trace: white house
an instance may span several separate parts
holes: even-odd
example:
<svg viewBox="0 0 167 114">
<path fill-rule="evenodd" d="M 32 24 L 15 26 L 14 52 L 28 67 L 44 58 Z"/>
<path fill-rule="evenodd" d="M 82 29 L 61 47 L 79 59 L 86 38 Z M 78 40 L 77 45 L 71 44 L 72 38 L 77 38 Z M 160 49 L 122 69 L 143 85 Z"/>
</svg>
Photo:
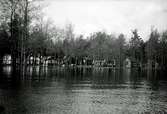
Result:
<svg viewBox="0 0 167 114">
<path fill-rule="evenodd" d="M 12 61 L 11 55 L 5 55 L 3 58 L 3 64 L 8 65 L 9 65 L 13 62 Z"/>
<path fill-rule="evenodd" d="M 131 60 L 128 58 L 126 58 L 124 62 L 124 67 L 127 68 L 131 68 Z"/>
</svg>

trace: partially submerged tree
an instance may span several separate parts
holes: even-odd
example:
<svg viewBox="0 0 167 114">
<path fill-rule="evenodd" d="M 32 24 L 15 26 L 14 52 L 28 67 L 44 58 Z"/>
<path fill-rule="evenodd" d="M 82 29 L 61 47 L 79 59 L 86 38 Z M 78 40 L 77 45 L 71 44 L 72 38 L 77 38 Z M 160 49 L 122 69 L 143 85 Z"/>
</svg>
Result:
<svg viewBox="0 0 167 114">
<path fill-rule="evenodd" d="M 0 66 L 1 66 L 3 61 L 1 60 L 3 60 L 3 56 L 6 54 L 9 54 L 10 52 L 10 45 L 11 43 L 9 37 L 9 33 L 6 29 L 7 26 L 3 23 L 0 25 Z"/>
<path fill-rule="evenodd" d="M 29 26 L 34 13 L 37 9 L 35 5 L 33 5 L 33 1 L 27 0 L 2 0 L 4 1 L 0 1 L 0 5 L 2 17 L 4 17 L 3 20 L 3 21 L 7 23 L 9 27 L 8 26 L 10 33 L 10 37 L 9 35 L 11 42 L 11 50 L 12 62 L 15 69 L 16 64 L 16 60 L 20 60 L 20 65 L 26 65 L 26 58 L 27 48 L 26 50 L 27 45 L 27 41 L 29 37 Z"/>
</svg>

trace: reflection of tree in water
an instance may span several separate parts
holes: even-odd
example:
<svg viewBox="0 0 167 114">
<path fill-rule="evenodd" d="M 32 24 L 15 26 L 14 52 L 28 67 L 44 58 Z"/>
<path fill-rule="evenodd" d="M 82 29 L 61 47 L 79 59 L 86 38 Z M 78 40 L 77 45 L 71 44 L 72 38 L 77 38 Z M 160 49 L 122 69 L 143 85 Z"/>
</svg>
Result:
<svg viewBox="0 0 167 114">
<path fill-rule="evenodd" d="M 109 83 L 109 69 L 105 68 L 93 68 L 92 81 L 92 83 L 96 85 L 99 84 Z"/>
<path fill-rule="evenodd" d="M 151 85 L 151 89 L 156 90 L 160 89 L 157 87 L 159 87 L 159 83 L 161 75 L 160 76 L 158 72 L 160 72 L 158 70 L 148 69 L 147 72 L 147 79 L 150 85 Z"/>
<path fill-rule="evenodd" d="M 157 109 L 164 110 L 166 109 L 164 103 L 166 102 L 163 100 L 167 98 L 161 94 L 165 94 L 166 90 L 154 89 L 152 90 L 153 87 L 160 86 L 155 84 L 150 80 L 154 79 L 154 81 L 158 83 L 159 79 L 154 77 L 159 76 L 160 71 L 140 71 L 132 69 L 125 69 L 121 70 L 117 69 L 101 68 L 94 68 L 72 67 L 27 67 L 26 74 L 24 79 L 19 76 L 19 71 L 15 71 L 15 74 L 11 69 L 11 76 L 7 77 L 8 73 L 3 71 L 3 76 L 1 76 L 0 85 L 0 90 L 4 92 L 2 92 L 0 98 L 0 106 L 2 105 L 6 107 L 9 112 L 20 114 L 25 113 L 33 113 L 38 112 L 47 114 L 56 110 L 57 112 L 66 109 L 67 113 L 70 110 L 78 111 L 80 109 L 86 109 L 96 108 L 92 111 L 100 110 L 98 106 L 102 106 L 100 111 L 105 111 L 102 109 L 107 109 L 107 106 L 111 107 L 107 110 L 116 110 L 111 106 L 115 107 L 119 107 L 117 111 L 132 113 L 137 111 L 143 113 L 144 111 L 153 112 L 157 112 Z M 62 109 L 55 108 L 60 105 Z"/>
<path fill-rule="evenodd" d="M 68 88 L 72 88 L 73 84 L 84 84 L 88 83 L 95 87 L 98 85 L 100 86 L 104 86 L 106 84 L 110 84 L 110 86 L 117 86 L 117 85 L 130 83 L 133 88 L 136 88 L 138 84 L 140 84 L 143 80 L 147 79 L 147 81 L 151 83 L 154 88 L 159 86 L 155 86 L 158 84 L 158 80 L 160 80 L 160 76 L 163 75 L 161 71 L 155 70 L 141 70 L 141 71 L 134 69 L 120 69 L 100 68 L 97 67 L 95 68 L 73 67 L 38 67 L 40 66 L 33 67 L 29 66 L 31 67 L 27 67 L 26 72 L 24 78 L 23 76 L 19 74 L 19 70 L 13 71 L 11 67 L 3 67 L 2 75 L 1 79 L 3 77 L 7 77 L 12 79 L 14 85 L 19 85 L 20 83 L 24 84 L 23 80 L 30 83 L 37 82 L 35 81 L 48 83 L 49 82 L 54 82 L 52 81 L 63 83 Z"/>
</svg>

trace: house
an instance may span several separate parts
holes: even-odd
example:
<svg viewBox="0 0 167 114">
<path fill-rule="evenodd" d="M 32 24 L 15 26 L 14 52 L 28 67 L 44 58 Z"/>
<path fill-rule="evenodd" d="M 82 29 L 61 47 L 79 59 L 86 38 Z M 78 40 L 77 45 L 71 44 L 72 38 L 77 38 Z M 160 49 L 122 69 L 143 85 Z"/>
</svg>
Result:
<svg viewBox="0 0 167 114">
<path fill-rule="evenodd" d="M 3 58 L 3 64 L 6 65 L 11 65 L 12 64 L 12 60 L 11 55 L 5 55 Z"/>
<path fill-rule="evenodd" d="M 147 68 L 152 69 L 157 69 L 159 66 L 159 64 L 155 61 L 149 59 L 147 63 Z"/>
<path fill-rule="evenodd" d="M 131 66 L 132 63 L 130 59 L 128 58 L 126 58 L 124 62 L 124 67 L 127 68 L 131 68 L 132 64 Z"/>
<path fill-rule="evenodd" d="M 106 60 L 93 60 L 93 65 L 96 66 L 101 67 L 99 66 L 104 66 L 106 62 Z"/>
<path fill-rule="evenodd" d="M 112 60 L 108 60 L 106 64 L 107 67 L 116 67 L 116 60 L 114 59 Z"/>
</svg>

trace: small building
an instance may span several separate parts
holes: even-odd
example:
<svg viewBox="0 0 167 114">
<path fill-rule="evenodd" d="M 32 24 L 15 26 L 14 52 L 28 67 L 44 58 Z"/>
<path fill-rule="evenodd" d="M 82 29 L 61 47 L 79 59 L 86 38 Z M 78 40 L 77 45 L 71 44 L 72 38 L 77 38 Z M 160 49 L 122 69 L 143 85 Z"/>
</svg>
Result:
<svg viewBox="0 0 167 114">
<path fill-rule="evenodd" d="M 93 65 L 96 66 L 100 67 L 105 65 L 106 61 L 107 60 L 93 60 Z"/>
<path fill-rule="evenodd" d="M 112 68 L 116 67 L 116 60 L 114 58 L 113 60 L 109 60 L 106 62 L 106 66 L 109 67 L 114 67 Z"/>
<path fill-rule="evenodd" d="M 5 55 L 3 58 L 3 64 L 6 65 L 11 65 L 12 64 L 12 60 L 11 55 Z"/>
<path fill-rule="evenodd" d="M 152 69 L 157 69 L 159 66 L 159 64 L 155 61 L 149 59 L 147 63 L 147 68 Z"/>
<path fill-rule="evenodd" d="M 86 56 L 83 60 L 83 65 L 93 65 L 93 60 L 87 57 Z"/>
<path fill-rule="evenodd" d="M 124 67 L 127 68 L 131 68 L 131 64 L 132 64 L 130 59 L 128 58 L 126 58 L 124 62 Z"/>
</svg>

